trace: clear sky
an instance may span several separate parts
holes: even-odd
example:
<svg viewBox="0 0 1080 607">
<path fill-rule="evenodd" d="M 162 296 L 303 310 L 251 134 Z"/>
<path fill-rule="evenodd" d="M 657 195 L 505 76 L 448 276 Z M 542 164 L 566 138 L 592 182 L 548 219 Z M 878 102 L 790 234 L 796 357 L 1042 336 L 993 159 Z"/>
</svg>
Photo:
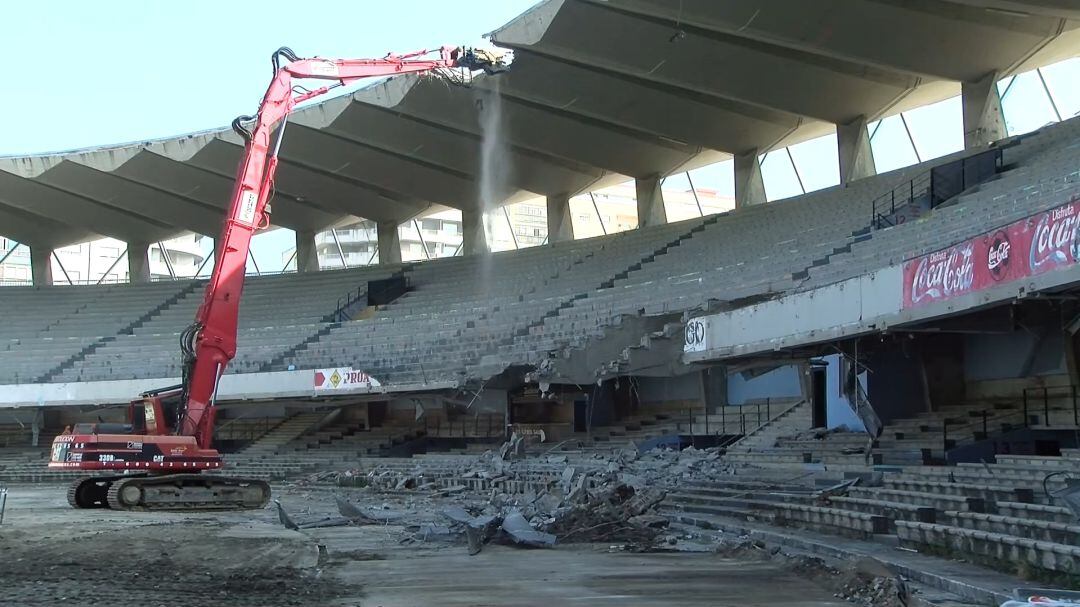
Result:
<svg viewBox="0 0 1080 607">
<path fill-rule="evenodd" d="M 0 113 L 0 155 L 18 155 L 148 139 L 225 126 L 237 115 L 253 113 L 270 77 L 269 53 L 280 46 L 289 46 L 302 56 L 367 57 L 440 46 L 477 44 L 484 33 L 495 29 L 535 4 L 537 0 L 472 0 L 464 3 L 429 0 L 284 2 L 279 0 L 188 0 L 180 3 L 151 0 L 112 0 L 103 3 L 74 0 L 39 0 L 5 4 L 0 48 L 17 72 L 0 81 L 0 93 L 8 110 Z M 961 149 L 960 102 L 957 98 L 905 114 L 922 160 Z M 1056 118 L 1036 74 L 1020 76 L 1004 99 L 1011 132 L 1029 131 Z M 805 189 L 812 190 L 838 183 L 835 137 L 830 136 L 791 147 L 791 154 Z M 879 172 L 917 162 L 899 117 L 887 119 L 874 136 L 873 145 Z M 1043 71 L 1063 117 L 1080 112 L 1080 60 L 1074 59 Z M 773 200 L 802 192 L 785 150 L 770 153 L 762 162 L 768 197 Z M 292 233 L 281 229 L 257 237 L 254 254 L 263 270 L 281 269 L 281 251 L 292 245 Z M 730 162 L 696 171 L 694 185 L 734 195 Z M 686 189 L 686 178 L 672 176 L 664 187 Z"/>
<path fill-rule="evenodd" d="M 537 0 L 472 0 L 468 2 L 445 2 L 437 0 L 347 1 L 215 0 L 115 0 L 92 2 L 80 0 L 38 0 L 5 3 L 0 46 L 9 65 L 20 66 L 0 82 L 0 95 L 8 111 L 0 112 L 0 155 L 25 154 L 162 137 L 227 125 L 237 115 L 254 113 L 271 76 L 270 53 L 279 47 L 288 45 L 301 56 L 372 57 L 446 45 L 471 45 L 482 41 L 480 37 L 528 9 Z"/>
</svg>

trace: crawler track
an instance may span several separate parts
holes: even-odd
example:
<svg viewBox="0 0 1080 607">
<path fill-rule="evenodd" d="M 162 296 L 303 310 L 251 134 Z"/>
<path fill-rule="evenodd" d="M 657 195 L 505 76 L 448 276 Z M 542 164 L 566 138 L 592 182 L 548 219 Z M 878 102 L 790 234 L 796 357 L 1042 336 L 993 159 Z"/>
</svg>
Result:
<svg viewBox="0 0 1080 607">
<path fill-rule="evenodd" d="M 67 493 L 67 501 L 72 507 L 81 509 L 108 508 L 107 496 L 108 490 L 112 483 L 122 478 L 122 476 L 114 475 L 110 476 L 91 476 L 79 478 L 70 484 Z"/>
<path fill-rule="evenodd" d="M 264 507 L 270 499 L 270 486 L 263 480 L 199 474 L 176 474 L 172 475 L 109 476 L 88 477 L 75 481 L 68 489 L 68 501 L 75 508 L 107 508 L 115 510 L 142 511 L 210 511 L 256 509 Z"/>
</svg>

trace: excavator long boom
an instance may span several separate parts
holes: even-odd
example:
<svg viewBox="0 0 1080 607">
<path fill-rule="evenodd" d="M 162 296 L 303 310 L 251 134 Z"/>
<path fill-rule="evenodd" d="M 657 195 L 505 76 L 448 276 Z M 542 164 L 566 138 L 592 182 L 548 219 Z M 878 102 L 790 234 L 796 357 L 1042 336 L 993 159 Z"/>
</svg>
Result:
<svg viewBox="0 0 1080 607">
<path fill-rule="evenodd" d="M 299 104 L 358 79 L 457 68 L 495 73 L 506 69 L 497 58 L 483 51 L 444 47 L 436 51 L 420 51 L 404 55 L 390 55 L 377 59 L 301 59 L 285 47 L 273 53 L 274 75 L 255 117 L 237 117 L 232 126 L 245 140 L 245 147 L 222 232 L 216 244 L 215 266 L 194 322 L 181 339 L 184 356 L 181 414 L 178 434 L 193 436 L 201 447 L 208 447 L 212 439 L 214 399 L 219 381 L 236 352 L 239 309 L 251 239 L 255 231 L 269 227 L 271 211 L 270 198 L 287 117 Z M 318 79 L 332 82 L 313 90 L 295 90 L 294 79 Z"/>
</svg>

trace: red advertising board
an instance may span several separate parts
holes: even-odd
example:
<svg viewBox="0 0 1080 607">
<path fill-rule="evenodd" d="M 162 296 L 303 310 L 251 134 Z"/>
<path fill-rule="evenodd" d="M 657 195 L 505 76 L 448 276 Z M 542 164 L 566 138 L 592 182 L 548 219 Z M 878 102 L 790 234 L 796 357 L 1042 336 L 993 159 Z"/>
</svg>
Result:
<svg viewBox="0 0 1080 607">
<path fill-rule="evenodd" d="M 1075 199 L 1069 203 L 1032 216 L 945 249 L 907 261 L 903 267 L 903 308 L 907 309 L 930 303 L 944 301 L 1004 283 L 1074 265 L 1080 258 L 1080 201 Z"/>
</svg>

